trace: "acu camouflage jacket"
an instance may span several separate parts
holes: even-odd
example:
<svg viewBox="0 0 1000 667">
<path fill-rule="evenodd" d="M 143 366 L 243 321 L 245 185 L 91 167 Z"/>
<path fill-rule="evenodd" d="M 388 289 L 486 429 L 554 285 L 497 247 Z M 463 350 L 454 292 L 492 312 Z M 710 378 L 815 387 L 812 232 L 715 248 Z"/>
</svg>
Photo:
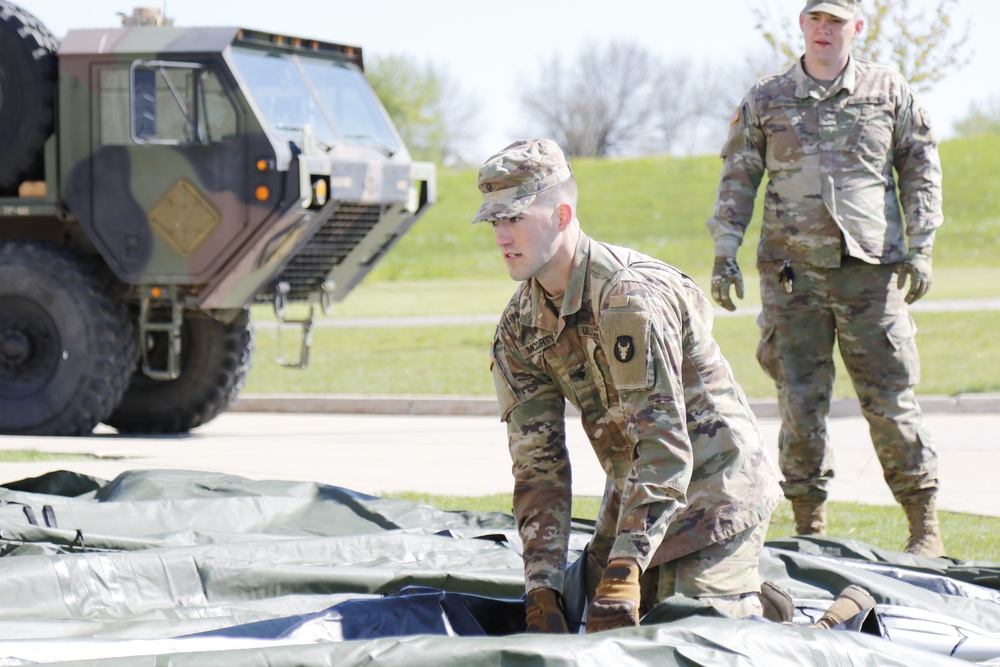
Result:
<svg viewBox="0 0 1000 667">
<path fill-rule="evenodd" d="M 562 587 L 571 515 L 571 467 L 565 440 L 565 399 L 580 411 L 583 427 L 609 480 L 590 550 L 596 558 L 634 557 L 643 569 L 688 554 L 766 520 L 781 497 L 776 478 L 749 405 L 711 333 L 713 311 L 706 297 L 691 279 L 666 264 L 634 251 L 598 243 L 581 234 L 569 287 L 558 315 L 535 280 L 522 283 L 501 318 L 493 348 L 493 372 L 503 418 L 507 423 L 514 478 L 514 511 L 523 543 L 527 589 Z"/>
<path fill-rule="evenodd" d="M 715 240 L 716 256 L 735 256 L 752 216 L 755 196 L 766 170 L 768 176 L 758 260 L 792 260 L 826 268 L 838 266 L 844 253 L 874 264 L 902 261 L 907 249 L 906 234 L 911 248 L 928 247 L 942 221 L 941 168 L 937 150 L 938 138 L 904 78 L 895 70 L 851 57 L 842 75 L 826 91 L 806 74 L 801 61 L 779 73 L 760 80 L 749 92 L 734 116 L 722 155 L 724 162 L 713 217 L 706 222 Z"/>
</svg>

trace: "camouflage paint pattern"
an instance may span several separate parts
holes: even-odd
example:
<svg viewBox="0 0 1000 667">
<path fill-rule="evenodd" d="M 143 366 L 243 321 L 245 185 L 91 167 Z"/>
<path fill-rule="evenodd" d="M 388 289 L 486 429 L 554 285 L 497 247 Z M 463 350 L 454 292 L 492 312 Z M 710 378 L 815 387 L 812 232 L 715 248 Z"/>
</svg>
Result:
<svg viewBox="0 0 1000 667">
<path fill-rule="evenodd" d="M 493 370 L 503 420 L 507 422 L 514 483 L 513 505 L 524 547 L 526 588 L 562 588 L 571 513 L 571 466 L 565 438 L 565 400 L 569 400 L 580 412 L 582 424 L 608 480 L 593 539 L 588 549 L 588 572 L 600 571 L 612 557 L 635 557 L 643 570 L 694 552 L 767 521 L 780 498 L 779 486 L 748 403 L 711 334 L 713 315 L 710 303 L 694 282 L 669 265 L 633 251 L 595 242 L 581 233 L 574 269 L 559 315 L 534 280 L 522 283 L 502 315 L 493 349 Z"/>
<path fill-rule="evenodd" d="M 938 490 L 937 455 L 912 388 L 920 379 L 920 363 L 915 339 L 916 329 L 904 302 L 905 291 L 897 288 L 898 265 L 872 265 L 847 257 L 839 268 L 823 268 L 791 263 L 795 276 L 793 291 L 788 294 L 778 277 L 784 262 L 759 262 L 763 309 L 760 316 L 761 339 L 757 353 L 760 364 L 776 383 L 782 422 L 779 438 L 779 462 L 784 478 L 782 488 L 787 498 L 808 495 L 825 500 L 827 486 L 834 473 L 827 423 L 835 371 L 832 346 L 836 340 L 861 405 L 888 486 L 899 501 L 932 495 Z"/>
<path fill-rule="evenodd" d="M 129 285 L 177 285 L 186 307 L 207 310 L 241 309 L 270 287 L 293 259 L 305 253 L 314 258 L 303 280 L 315 288 L 310 300 L 317 300 L 323 280 L 334 282 L 333 299 L 342 300 L 434 199 L 434 176 L 429 164 L 414 163 L 402 144 L 388 153 L 347 140 L 326 151 L 307 144 L 304 130 L 297 149 L 271 128 L 235 66 L 233 48 L 245 47 L 362 67 L 361 48 L 234 27 L 139 26 L 68 31 L 58 47 L 58 107 L 50 168 L 49 196 L 58 213 L 45 223 L 68 237 L 83 233 L 122 282 Z M 210 136 L 171 144 L 134 142 L 132 135 L 133 115 L 139 119 L 130 90 L 131 66 L 152 61 L 175 64 L 174 73 L 203 67 L 201 117 Z M 327 206 L 311 205 L 311 179 L 323 178 L 330 188 Z M 26 216 L 34 209 L 10 206 L 4 208 Z M 408 202 L 415 192 L 424 202 Z"/>
<path fill-rule="evenodd" d="M 736 111 L 722 154 L 724 161 L 713 217 L 706 222 L 715 240 L 716 256 L 735 256 L 750 222 L 757 190 L 766 171 L 767 180 L 758 260 L 789 260 L 821 267 L 836 267 L 845 253 L 872 263 L 895 263 L 905 258 L 908 236 L 910 249 L 931 244 L 935 230 L 942 224 L 941 168 L 937 150 L 938 139 L 927 116 L 901 75 L 890 68 L 851 58 L 841 78 L 826 92 L 804 72 L 801 62 L 757 82 Z"/>
</svg>

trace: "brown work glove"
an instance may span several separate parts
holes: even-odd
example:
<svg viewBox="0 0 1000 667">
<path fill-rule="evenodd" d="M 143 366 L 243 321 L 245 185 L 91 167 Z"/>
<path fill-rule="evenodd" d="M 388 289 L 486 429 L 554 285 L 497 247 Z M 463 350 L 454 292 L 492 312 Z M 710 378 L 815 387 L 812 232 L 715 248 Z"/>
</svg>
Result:
<svg viewBox="0 0 1000 667">
<path fill-rule="evenodd" d="M 904 298 L 906 303 L 912 303 L 924 296 L 931 286 L 932 274 L 932 267 L 931 250 L 928 248 L 911 250 L 900 265 L 897 282 L 897 288 L 902 289 L 906 282 L 907 276 L 909 276 L 910 284 L 908 292 Z"/>
<path fill-rule="evenodd" d="M 559 594 L 552 588 L 539 588 L 528 592 L 525 598 L 526 620 L 527 627 L 526 632 L 531 633 L 568 633 L 568 627 L 559 600 Z"/>
<path fill-rule="evenodd" d="M 639 581 L 639 569 L 635 562 L 627 559 L 623 560 L 612 560 L 604 572 L 593 599 L 588 608 L 586 633 L 590 633 L 619 628 L 637 626 L 639 621 L 640 590 Z"/>
<path fill-rule="evenodd" d="M 711 293 L 714 300 L 727 310 L 732 311 L 736 309 L 730 295 L 730 287 L 735 284 L 736 296 L 741 300 L 744 296 L 744 285 L 741 271 L 735 257 L 720 256 L 715 258 L 711 282 Z"/>
</svg>

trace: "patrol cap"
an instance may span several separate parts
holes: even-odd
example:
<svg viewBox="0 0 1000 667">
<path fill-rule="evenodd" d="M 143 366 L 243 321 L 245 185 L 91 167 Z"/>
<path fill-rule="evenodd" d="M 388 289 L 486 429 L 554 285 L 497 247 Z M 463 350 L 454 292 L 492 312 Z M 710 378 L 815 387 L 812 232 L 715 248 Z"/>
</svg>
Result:
<svg viewBox="0 0 1000 667">
<path fill-rule="evenodd" d="M 857 14 L 860 7 L 860 0 L 827 0 L 823 1 L 807 0 L 803 13 L 819 12 L 826 13 L 844 20 L 850 20 Z"/>
<path fill-rule="evenodd" d="M 486 160 L 478 172 L 478 187 L 483 194 L 484 202 L 475 216 L 473 223 L 517 216 L 531 205 L 536 195 L 565 181 L 573 175 L 561 149 L 554 141 L 547 139 L 529 139 L 514 142 Z"/>
</svg>

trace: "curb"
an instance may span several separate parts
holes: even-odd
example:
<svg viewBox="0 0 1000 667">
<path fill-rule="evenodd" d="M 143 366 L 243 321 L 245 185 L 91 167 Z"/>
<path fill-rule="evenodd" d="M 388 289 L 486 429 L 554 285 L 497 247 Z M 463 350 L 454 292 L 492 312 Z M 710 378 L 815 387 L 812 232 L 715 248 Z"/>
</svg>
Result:
<svg viewBox="0 0 1000 667">
<path fill-rule="evenodd" d="M 497 400 L 489 396 L 467 396 L 359 395 L 295 394 L 259 394 L 242 396 L 227 410 L 231 412 L 271 412 L 275 413 L 387 415 L 434 416 L 499 416 Z M 924 414 L 971 414 L 1000 413 L 1000 394 L 962 394 L 957 396 L 935 395 L 919 396 L 918 400 Z M 830 418 L 861 416 L 860 405 L 856 399 L 836 399 L 831 403 Z M 776 399 L 748 401 L 757 418 L 779 418 Z M 572 406 L 567 406 L 567 414 L 578 414 Z"/>
</svg>

